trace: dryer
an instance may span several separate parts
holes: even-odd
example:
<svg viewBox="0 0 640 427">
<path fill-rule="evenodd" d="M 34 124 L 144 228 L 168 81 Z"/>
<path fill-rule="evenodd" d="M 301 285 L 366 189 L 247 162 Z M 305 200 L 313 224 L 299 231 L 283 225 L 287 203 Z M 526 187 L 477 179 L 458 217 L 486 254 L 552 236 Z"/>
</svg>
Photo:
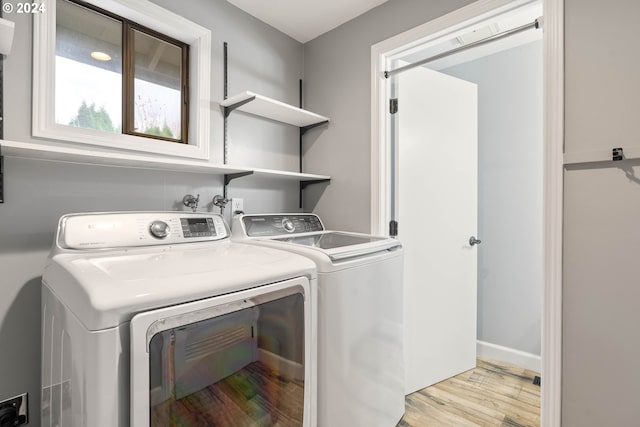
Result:
<svg viewBox="0 0 640 427">
<path fill-rule="evenodd" d="M 231 242 L 228 228 L 220 215 L 182 212 L 110 213 L 65 215 L 61 218 L 53 248 L 43 275 L 42 300 L 42 425 L 73 427 L 219 426 L 258 425 L 315 426 L 315 306 L 316 278 L 315 265 L 307 258 L 283 251 Z"/>
<path fill-rule="evenodd" d="M 395 239 L 348 232 L 327 231 L 318 216 L 311 214 L 252 214 L 235 216 L 232 223 L 233 239 L 239 242 L 249 242 L 257 246 L 275 248 L 304 256 L 314 261 L 318 275 L 318 427 L 395 427 L 404 414 L 403 301 L 402 275 L 403 251 L 400 242 Z"/>
</svg>

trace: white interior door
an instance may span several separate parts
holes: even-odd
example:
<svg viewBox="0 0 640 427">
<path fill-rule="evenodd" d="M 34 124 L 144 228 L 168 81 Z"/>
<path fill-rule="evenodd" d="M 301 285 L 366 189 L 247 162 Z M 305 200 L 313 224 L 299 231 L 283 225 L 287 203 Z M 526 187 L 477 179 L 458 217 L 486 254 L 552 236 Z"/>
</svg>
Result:
<svg viewBox="0 0 640 427">
<path fill-rule="evenodd" d="M 405 284 L 405 332 L 406 394 L 410 393 L 475 367 L 476 361 L 477 247 L 469 244 L 470 235 L 477 237 L 477 88 L 475 84 L 424 68 L 419 67 L 400 74 L 398 81 L 398 96 L 399 100 L 397 146 L 398 159 L 397 176 L 399 237 L 405 248 L 404 280 Z"/>
</svg>

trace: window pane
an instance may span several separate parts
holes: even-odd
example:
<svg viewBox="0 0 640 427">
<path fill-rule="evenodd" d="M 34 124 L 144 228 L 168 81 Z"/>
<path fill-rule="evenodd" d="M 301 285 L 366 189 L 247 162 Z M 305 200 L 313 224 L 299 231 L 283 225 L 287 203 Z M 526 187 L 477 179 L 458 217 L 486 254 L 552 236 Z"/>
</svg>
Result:
<svg viewBox="0 0 640 427">
<path fill-rule="evenodd" d="M 303 420 L 304 394 L 304 300 L 302 295 L 295 294 L 221 316 L 158 333 L 152 339 L 149 346 L 150 380 L 150 427 L 164 427 L 172 425 L 187 427 L 213 426 L 220 427 L 255 426 L 280 426 L 301 427 Z"/>
<path fill-rule="evenodd" d="M 120 133 L 122 128 L 122 26 L 120 22 L 93 11 L 66 1 L 58 1 L 56 12 L 56 57 L 55 90 L 55 123 L 112 132 Z"/>
<path fill-rule="evenodd" d="M 182 48 L 144 33 L 134 30 L 134 62 L 135 66 L 134 77 L 134 132 L 135 132 L 181 140 L 181 114 Z"/>
</svg>

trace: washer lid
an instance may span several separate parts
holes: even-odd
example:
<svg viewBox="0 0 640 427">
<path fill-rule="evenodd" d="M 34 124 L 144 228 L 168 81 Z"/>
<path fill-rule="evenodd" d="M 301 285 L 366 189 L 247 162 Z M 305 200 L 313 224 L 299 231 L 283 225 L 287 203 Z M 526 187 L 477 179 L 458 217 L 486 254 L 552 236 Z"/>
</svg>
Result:
<svg viewBox="0 0 640 427">
<path fill-rule="evenodd" d="M 323 252 L 333 260 L 339 260 L 372 254 L 400 247 L 401 243 L 397 240 L 389 238 L 353 233 L 330 231 L 313 233 L 288 237 L 281 237 L 272 239 L 275 241 L 298 245 L 306 246 Z"/>
<path fill-rule="evenodd" d="M 333 231 L 322 233 L 305 235 L 301 235 L 293 237 L 286 237 L 274 239 L 275 240 L 315 247 L 322 249 L 330 249 L 341 248 L 349 246 L 359 245 L 382 241 L 388 239 L 373 236 L 352 234 L 344 232 L 337 232 Z"/>
<path fill-rule="evenodd" d="M 173 305 L 273 283 L 295 277 L 305 276 L 311 279 L 315 276 L 315 266 L 313 262 L 301 256 L 269 248 L 235 243 L 223 241 L 87 252 L 72 253 L 66 252 L 56 254 L 50 258 L 43 275 L 43 281 L 52 291 L 80 320 L 90 331 L 114 327 L 129 320 L 134 314 L 158 307 Z"/>
</svg>

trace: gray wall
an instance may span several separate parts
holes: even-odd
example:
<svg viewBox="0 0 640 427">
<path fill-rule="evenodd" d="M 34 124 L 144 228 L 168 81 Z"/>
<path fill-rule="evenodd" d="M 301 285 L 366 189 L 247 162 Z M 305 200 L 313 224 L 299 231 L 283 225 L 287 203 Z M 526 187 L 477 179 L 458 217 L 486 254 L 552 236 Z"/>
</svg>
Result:
<svg viewBox="0 0 640 427">
<path fill-rule="evenodd" d="M 640 348 L 635 339 L 640 320 L 637 259 L 640 248 L 640 198 L 636 176 L 640 176 L 640 161 L 627 161 L 613 167 L 610 163 L 568 167 L 565 176 L 563 398 L 563 426 L 636 425 L 640 415 L 636 397 L 640 394 L 640 374 L 636 369 Z M 32 399 L 32 425 L 38 426 L 39 374 L 39 277 L 59 214 L 72 211 L 126 209 L 172 209 L 186 191 L 199 191 L 207 198 L 220 190 L 220 177 L 76 165 L 7 158 L 6 163 L 6 203 L 0 206 L 0 269 L 2 273 L 0 307 L 0 399 L 28 390 Z M 312 188 L 307 208 L 315 207 L 331 227 L 369 231 L 370 117 L 370 45 L 472 2 L 468 0 L 447 1 L 393 0 L 305 45 L 304 56 L 307 107 L 332 118 L 332 126 L 309 133 L 305 147 L 307 171 L 334 175 L 332 185 Z M 640 32 L 635 20 L 640 12 L 640 4 L 629 0 L 566 0 L 566 150 L 627 145 L 637 139 L 640 92 L 640 64 L 633 52 Z M 158 2 L 169 9 L 183 9 L 188 18 L 214 29 L 214 59 L 219 60 L 222 40 L 229 40 L 233 69 L 229 92 L 252 89 L 294 104 L 297 100 L 297 78 L 302 75 L 302 52 L 298 44 L 222 1 L 191 0 L 187 6 L 163 0 Z M 6 61 L 5 83 L 6 139 L 29 140 L 31 25 L 29 16 L 13 15 L 17 27 L 13 53 Z M 246 183 L 232 187 L 231 195 L 259 195 L 252 187 L 265 185 L 262 202 L 277 200 L 268 209 L 295 209 L 296 203 L 270 183 Z M 214 61 L 212 74 L 213 100 L 221 98 L 221 64 Z M 214 151 L 220 151 L 220 113 L 212 105 Z M 293 155 L 288 147 L 274 161 L 288 165 Z M 237 153 L 232 151 L 232 161 L 242 162 Z"/>
<path fill-rule="evenodd" d="M 566 168 L 565 179 L 563 325 L 563 427 L 637 425 L 640 414 L 637 398 L 640 394 L 640 372 L 636 369 L 640 354 L 637 329 L 640 319 L 637 257 L 640 252 L 640 199 L 639 194 L 640 160 L 633 160 L 614 165 L 610 163 L 578 165 Z M 332 117 L 329 129 L 317 133 L 307 147 L 306 167 L 333 175 L 332 184 L 309 202 L 331 227 L 365 231 L 369 230 L 370 120 L 370 45 L 471 2 L 429 2 L 393 0 L 305 45 L 305 70 L 307 106 Z M 628 0 L 565 0 L 565 121 L 565 144 L 568 152 L 637 144 L 640 122 L 640 62 L 634 52 L 640 31 L 635 21 L 640 13 L 640 3 Z"/>
<path fill-rule="evenodd" d="M 473 2 L 469 0 L 424 1 L 420 0 L 391 0 L 386 3 L 323 35 L 305 45 L 305 89 L 306 107 L 331 118 L 331 122 L 326 129 L 319 129 L 309 132 L 304 147 L 305 152 L 304 163 L 305 171 L 329 174 L 332 178 L 331 185 L 310 187 L 304 207 L 319 214 L 329 228 L 366 232 L 370 232 L 370 193 L 371 149 L 370 145 L 371 83 L 371 45 Z"/>
<path fill-rule="evenodd" d="M 630 160 L 617 163 L 606 162 L 568 166 L 565 173 L 563 324 L 563 405 L 562 409 L 563 425 L 587 427 L 637 425 L 640 418 L 640 373 L 637 368 L 640 357 L 638 326 L 640 322 L 640 271 L 638 259 L 640 251 L 640 160 Z M 625 0 L 565 0 L 566 96 L 565 142 L 567 152 L 638 146 L 640 130 L 640 61 L 637 54 L 637 41 L 640 37 L 637 18 L 640 14 L 640 2 Z"/>
<path fill-rule="evenodd" d="M 542 177 L 542 41 L 538 41 L 439 71 L 478 84 L 478 236 L 483 240 L 478 250 L 478 339 L 487 342 L 537 355 L 541 355 L 541 327 L 543 278 Z"/>
<path fill-rule="evenodd" d="M 5 161 L 5 203 L 0 205 L 0 292 L 0 400 L 28 391 L 31 399 L 30 425 L 39 427 L 40 373 L 40 277 L 59 216 L 69 212 L 127 210 L 182 210 L 181 200 L 185 193 L 200 193 L 202 210 L 211 210 L 211 197 L 222 192 L 221 176 L 82 165 L 7 157 Z M 222 42 L 229 42 L 229 95 L 248 89 L 293 104 L 298 103 L 298 81 L 303 75 L 303 45 L 246 14 L 223 0 L 192 0 L 183 3 L 160 0 L 156 2 L 212 30 L 212 120 L 211 149 L 217 162 L 222 160 L 222 118 L 217 101 L 222 100 Z M 230 120 L 230 161 L 237 164 L 296 171 L 298 166 L 298 129 L 234 113 Z M 30 16 L 14 14 L 7 17 L 16 22 L 13 53 L 4 60 L 5 139 L 31 142 L 31 60 L 32 22 Z M 228 195 L 245 198 L 245 208 L 248 212 L 298 210 L 298 183 L 249 178 L 233 181 Z"/>
</svg>

